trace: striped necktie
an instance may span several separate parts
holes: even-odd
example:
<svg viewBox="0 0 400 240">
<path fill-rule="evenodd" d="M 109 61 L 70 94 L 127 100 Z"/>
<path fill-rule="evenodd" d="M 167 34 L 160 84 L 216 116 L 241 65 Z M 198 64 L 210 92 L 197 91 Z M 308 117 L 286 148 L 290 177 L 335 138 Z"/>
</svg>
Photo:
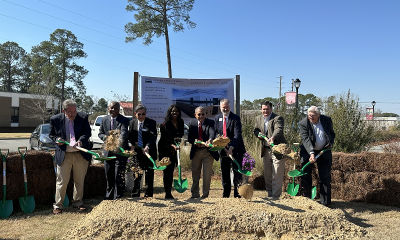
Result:
<svg viewBox="0 0 400 240">
<path fill-rule="evenodd" d="M 142 132 L 142 123 L 140 123 L 138 134 L 138 145 L 141 147 L 143 147 Z"/>
</svg>

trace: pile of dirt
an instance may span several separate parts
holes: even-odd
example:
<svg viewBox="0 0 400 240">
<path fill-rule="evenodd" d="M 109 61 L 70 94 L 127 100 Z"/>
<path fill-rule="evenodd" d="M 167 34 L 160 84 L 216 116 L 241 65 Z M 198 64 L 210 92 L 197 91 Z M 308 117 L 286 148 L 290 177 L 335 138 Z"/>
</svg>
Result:
<svg viewBox="0 0 400 240">
<path fill-rule="evenodd" d="M 151 198 L 141 199 L 136 198 L 112 201 L 104 201 L 96 207 L 70 230 L 65 235 L 67 239 L 193 239 L 256 239 L 265 237 L 267 239 L 350 239 L 365 236 L 366 230 L 346 220 L 343 211 L 330 209 L 308 199 L 301 197 L 293 198 L 286 194 L 283 198 L 274 201 L 270 199 L 254 198 L 252 202 L 243 199 L 225 198 L 190 199 L 169 201 Z"/>
</svg>

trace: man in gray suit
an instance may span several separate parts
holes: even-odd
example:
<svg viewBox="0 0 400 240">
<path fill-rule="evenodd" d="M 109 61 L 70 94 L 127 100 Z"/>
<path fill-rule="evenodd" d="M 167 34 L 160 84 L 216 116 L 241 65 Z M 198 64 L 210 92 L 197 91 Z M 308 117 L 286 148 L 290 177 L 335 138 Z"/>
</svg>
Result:
<svg viewBox="0 0 400 240">
<path fill-rule="evenodd" d="M 286 142 L 283 134 L 284 124 L 284 118 L 272 112 L 272 103 L 268 101 L 264 101 L 261 106 L 262 115 L 256 117 L 255 124 L 254 132 L 255 136 L 259 138 L 262 142 L 261 147 L 261 157 L 263 158 L 264 170 L 264 176 L 266 189 L 269 197 L 279 198 L 282 192 L 282 188 L 284 176 L 285 166 L 285 159 L 278 160 L 272 153 L 271 150 L 270 143 L 277 145 Z M 268 142 L 264 140 L 264 138 L 258 136 L 260 133 L 268 138 Z"/>
<path fill-rule="evenodd" d="M 125 170 L 127 159 L 127 157 L 120 156 L 118 153 L 104 150 L 104 157 L 116 156 L 116 159 L 112 160 L 108 160 L 104 162 L 105 171 L 106 173 L 107 187 L 105 196 L 104 200 L 114 200 L 123 197 L 124 191 L 124 186 Z M 109 131 L 119 129 L 121 142 L 120 146 L 125 150 L 129 150 L 128 141 L 128 131 L 129 119 L 123 116 L 119 113 L 120 109 L 120 105 L 119 102 L 114 102 L 114 101 L 109 104 L 108 110 L 110 114 L 102 119 L 98 135 L 100 139 L 104 140 L 110 135 Z"/>
<path fill-rule="evenodd" d="M 313 163 L 316 162 L 315 156 L 319 154 L 321 150 L 332 147 L 334 143 L 335 135 L 331 118 L 329 116 L 321 115 L 319 108 L 315 106 L 311 106 L 307 112 L 308 116 L 301 121 L 299 125 L 300 127 L 300 136 L 302 140 L 302 144 L 300 150 L 300 159 L 302 167 L 309 162 Z M 332 151 L 328 151 L 319 157 L 317 165 L 320 179 L 320 196 L 321 204 L 328 206 L 331 204 L 331 177 L 332 155 Z M 312 178 L 312 171 L 313 167 L 310 166 L 305 169 L 306 175 L 301 176 L 301 185 L 305 196 L 311 198 Z"/>
</svg>

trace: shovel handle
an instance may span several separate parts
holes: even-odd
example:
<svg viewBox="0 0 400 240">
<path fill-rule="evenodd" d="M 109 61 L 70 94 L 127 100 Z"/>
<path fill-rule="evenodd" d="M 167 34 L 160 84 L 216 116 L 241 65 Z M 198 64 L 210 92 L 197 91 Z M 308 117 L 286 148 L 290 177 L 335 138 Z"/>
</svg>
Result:
<svg viewBox="0 0 400 240">
<path fill-rule="evenodd" d="M 196 141 L 193 143 L 202 144 L 206 146 L 208 146 L 212 148 L 214 146 L 212 144 L 208 144 L 203 141 Z"/>
<path fill-rule="evenodd" d="M 27 151 L 27 147 L 18 147 L 18 152 L 24 157 Z"/>
<path fill-rule="evenodd" d="M 267 143 L 271 145 L 272 147 L 276 146 L 272 143 L 269 143 L 268 140 L 268 138 L 264 135 L 263 135 L 260 133 L 257 135 L 264 138 L 265 141 L 266 139 Z"/>
<path fill-rule="evenodd" d="M 9 154 L 9 149 L 0 149 L 0 153 L 3 159 L 3 162 L 7 161 L 6 160 L 6 158 Z M 7 154 L 4 153 L 7 152 Z"/>
</svg>

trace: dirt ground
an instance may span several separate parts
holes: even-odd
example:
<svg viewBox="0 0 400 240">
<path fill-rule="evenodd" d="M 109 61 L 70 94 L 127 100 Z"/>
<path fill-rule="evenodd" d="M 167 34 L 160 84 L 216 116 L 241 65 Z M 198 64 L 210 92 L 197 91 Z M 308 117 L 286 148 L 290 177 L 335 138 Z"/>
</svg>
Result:
<svg viewBox="0 0 400 240">
<path fill-rule="evenodd" d="M 25 214 L 20 211 L 19 206 L 14 206 L 14 212 L 9 218 L 0 220 L 0 239 L 54 239 L 69 238 L 65 235 L 72 230 L 76 225 L 84 220 L 85 216 L 90 217 L 90 212 L 103 201 L 100 199 L 85 199 L 85 205 L 90 209 L 85 213 L 80 213 L 70 207 L 65 209 L 63 214 L 55 216 L 51 212 L 51 206 L 38 208 L 31 214 Z M 357 226 L 366 230 L 367 234 L 359 239 L 377 239 L 381 240 L 388 239 L 397 239 L 400 234 L 400 213 L 399 208 L 382 206 L 380 205 L 333 200 L 332 210 L 344 214 L 346 220 Z M 222 200 L 222 187 L 219 179 L 216 176 L 213 180 L 209 200 L 215 203 Z M 154 202 L 163 201 L 164 195 L 162 185 L 162 176 L 158 171 L 155 177 Z M 190 189 L 182 193 L 172 192 L 177 201 L 189 202 L 191 197 Z M 266 199 L 266 191 L 255 191 L 253 196 L 257 198 Z M 284 210 L 289 207 L 283 203 L 289 199 L 278 200 L 276 205 Z M 305 239 L 323 239 L 316 236 Z M 286 236 L 280 239 L 293 239 Z M 189 179 L 189 187 L 191 187 L 191 179 Z M 130 199 L 128 193 L 126 193 L 127 199 Z M 346 239 L 355 239 L 350 236 Z M 261 236 L 260 239 L 268 239 Z M 232 198 L 232 202 L 237 200 Z"/>
</svg>

